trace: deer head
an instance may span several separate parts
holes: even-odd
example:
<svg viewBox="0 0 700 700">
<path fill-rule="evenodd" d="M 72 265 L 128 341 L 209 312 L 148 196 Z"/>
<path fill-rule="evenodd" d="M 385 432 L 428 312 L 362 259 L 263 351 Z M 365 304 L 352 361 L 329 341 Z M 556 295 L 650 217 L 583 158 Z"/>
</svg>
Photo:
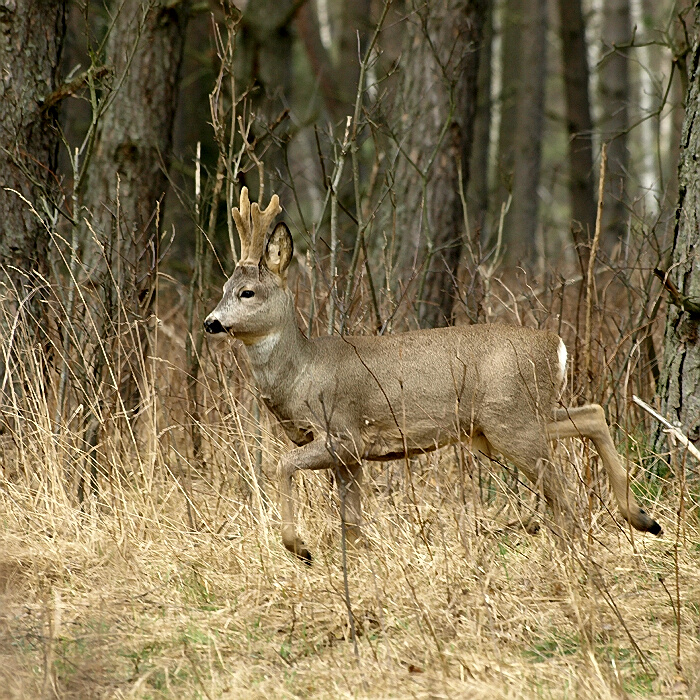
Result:
<svg viewBox="0 0 700 700">
<path fill-rule="evenodd" d="M 288 305 L 292 302 L 287 289 L 287 270 L 293 254 L 293 241 L 288 227 L 283 223 L 278 224 L 268 237 L 267 232 L 275 218 L 282 210 L 277 194 L 273 195 L 267 208 L 261 209 L 257 203 L 250 204 L 248 190 L 245 186 L 241 191 L 239 207 L 233 208 L 232 213 L 241 242 L 241 255 L 232 275 L 224 285 L 222 299 L 204 322 L 205 330 L 210 333 L 230 332 L 247 344 L 254 343 L 274 332 L 288 316 Z"/>
</svg>

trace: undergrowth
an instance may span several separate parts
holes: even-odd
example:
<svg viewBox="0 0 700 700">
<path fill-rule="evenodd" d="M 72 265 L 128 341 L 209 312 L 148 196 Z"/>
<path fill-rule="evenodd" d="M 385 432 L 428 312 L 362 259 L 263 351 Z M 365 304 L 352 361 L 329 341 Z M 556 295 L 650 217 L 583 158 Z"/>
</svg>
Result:
<svg viewBox="0 0 700 700">
<path fill-rule="evenodd" d="M 172 321 L 162 325 L 146 359 L 138 409 L 124 416 L 93 396 L 99 439 L 91 447 L 76 403 L 70 418 L 57 424 L 51 382 L 34 347 L 20 347 L 15 378 L 25 391 L 0 438 L 0 697 L 117 698 L 473 697 L 477 698 L 674 697 L 697 694 L 700 687 L 700 528 L 698 524 L 697 482 L 679 480 L 672 458 L 664 472 L 646 473 L 648 448 L 630 437 L 626 447 L 639 495 L 666 531 L 661 539 L 633 532 L 619 522 L 593 449 L 577 441 L 564 441 L 553 453 L 569 476 L 584 536 L 559 539 L 550 525 L 551 515 L 513 468 L 481 464 L 460 447 L 412 459 L 412 489 L 407 488 L 405 461 L 368 465 L 364 492 L 366 544 L 348 555 L 346 600 L 337 497 L 330 474 L 305 474 L 296 478 L 301 532 L 316 557 L 311 568 L 290 557 L 280 545 L 276 479 L 277 458 L 287 446 L 277 426 L 258 405 L 240 350 L 233 341 L 212 341 L 203 358 L 198 425 L 202 440 L 197 453 L 192 449 L 192 415 L 185 398 L 181 329 Z M 520 525 L 536 517 L 542 525 L 538 534 L 529 534 Z M 583 485 L 589 472 L 596 497 L 589 502 Z"/>
</svg>

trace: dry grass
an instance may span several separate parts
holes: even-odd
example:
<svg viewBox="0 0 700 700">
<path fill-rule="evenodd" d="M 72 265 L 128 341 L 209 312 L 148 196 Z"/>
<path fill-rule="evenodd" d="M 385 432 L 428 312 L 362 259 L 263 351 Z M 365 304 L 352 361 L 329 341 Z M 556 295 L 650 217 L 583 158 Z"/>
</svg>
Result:
<svg viewBox="0 0 700 700">
<path fill-rule="evenodd" d="M 257 453 L 241 392 L 218 419 L 211 407 L 205 443 L 210 451 L 204 470 L 187 479 L 188 467 L 176 424 L 154 444 L 148 409 L 133 423 L 139 427 L 135 445 L 104 453 L 110 477 L 102 477 L 100 491 L 78 507 L 63 489 L 66 449 L 72 436 L 41 433 L 38 417 L 24 444 L 4 439 L 5 478 L 0 484 L 0 698 L 204 698 L 385 697 L 564 698 L 677 697 L 700 692 L 700 534 L 697 508 L 686 495 L 681 532 L 677 531 L 678 492 L 675 482 L 660 485 L 650 506 L 668 532 L 663 539 L 630 535 L 608 516 L 606 497 L 594 508 L 592 542 L 558 542 L 546 526 L 534 537 L 511 524 L 538 504 L 525 487 L 517 497 L 507 472 L 478 484 L 477 466 L 449 451 L 424 458 L 414 465 L 415 504 L 410 500 L 401 462 L 372 467 L 366 486 L 367 549 L 349 556 L 347 578 L 356 635 L 353 641 L 345 597 L 337 502 L 325 473 L 299 479 L 301 527 L 316 557 L 313 568 L 301 565 L 285 553 L 279 541 L 273 480 L 275 458 L 282 447 L 263 418 L 262 469 L 254 480 Z M 558 452 L 573 474 L 588 457 L 582 446 L 572 443 Z M 680 669 L 676 668 L 677 618 L 673 605 L 680 595 Z M 188 492 L 195 528 L 188 524 Z"/>
<path fill-rule="evenodd" d="M 275 474 L 277 457 L 286 446 L 263 410 L 261 414 L 230 342 L 213 344 L 200 382 L 202 455 L 194 458 L 184 380 L 183 329 L 163 323 L 148 358 L 140 361 L 142 402 L 137 416 L 126 419 L 102 396 L 70 394 L 61 424 L 55 421 L 58 377 L 44 371 L 45 362 L 32 345 L 18 342 L 16 386 L 25 389 L 0 443 L 0 698 L 452 698 L 585 698 L 676 697 L 700 695 L 700 530 L 697 471 L 689 476 L 679 520 L 681 455 L 675 455 L 667 478 L 637 470 L 643 500 L 667 532 L 663 539 L 632 533 L 615 523 L 605 480 L 598 477 L 592 513 L 582 486 L 587 460 L 598 474 L 594 452 L 574 440 L 556 451 L 579 504 L 581 522 L 592 538 L 565 542 L 555 539 L 536 496 L 507 469 L 481 467 L 461 450 L 430 454 L 412 464 L 413 488 L 407 487 L 404 462 L 369 466 L 364 490 L 366 548 L 348 555 L 346 597 L 337 497 L 325 472 L 297 478 L 301 531 L 316 557 L 313 567 L 303 566 L 285 552 L 279 540 Z M 639 372 L 620 364 L 635 353 L 603 342 L 609 372 L 607 406 L 626 405 L 614 376 L 623 377 L 625 396 L 640 385 Z M 650 464 L 648 432 L 628 421 L 626 449 L 633 463 Z M 101 422 L 96 451 L 85 445 L 88 409 Z M 78 502 L 77 485 L 97 465 L 97 489 Z M 543 528 L 532 536 L 517 525 L 537 509 Z"/>
</svg>

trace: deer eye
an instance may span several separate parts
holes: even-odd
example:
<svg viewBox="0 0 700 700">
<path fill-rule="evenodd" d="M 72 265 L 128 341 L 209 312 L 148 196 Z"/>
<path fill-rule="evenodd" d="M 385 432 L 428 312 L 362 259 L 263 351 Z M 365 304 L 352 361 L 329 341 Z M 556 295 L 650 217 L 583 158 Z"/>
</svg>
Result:
<svg viewBox="0 0 700 700">
<path fill-rule="evenodd" d="M 253 290 L 243 290 L 240 294 L 240 298 L 250 298 L 254 297 L 255 293 Z"/>
</svg>

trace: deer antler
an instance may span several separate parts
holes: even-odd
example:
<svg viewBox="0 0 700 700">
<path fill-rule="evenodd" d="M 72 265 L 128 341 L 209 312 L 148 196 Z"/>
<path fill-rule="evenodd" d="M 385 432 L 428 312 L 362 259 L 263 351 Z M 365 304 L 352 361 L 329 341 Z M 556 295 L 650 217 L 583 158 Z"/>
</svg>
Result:
<svg viewBox="0 0 700 700">
<path fill-rule="evenodd" d="M 266 234 L 274 218 L 282 211 L 277 193 L 272 196 L 267 208 L 262 211 L 257 203 L 250 204 L 248 190 L 245 186 L 241 191 L 239 207 L 232 208 L 232 213 L 241 242 L 241 255 L 238 265 L 258 265 L 263 255 Z"/>
</svg>

